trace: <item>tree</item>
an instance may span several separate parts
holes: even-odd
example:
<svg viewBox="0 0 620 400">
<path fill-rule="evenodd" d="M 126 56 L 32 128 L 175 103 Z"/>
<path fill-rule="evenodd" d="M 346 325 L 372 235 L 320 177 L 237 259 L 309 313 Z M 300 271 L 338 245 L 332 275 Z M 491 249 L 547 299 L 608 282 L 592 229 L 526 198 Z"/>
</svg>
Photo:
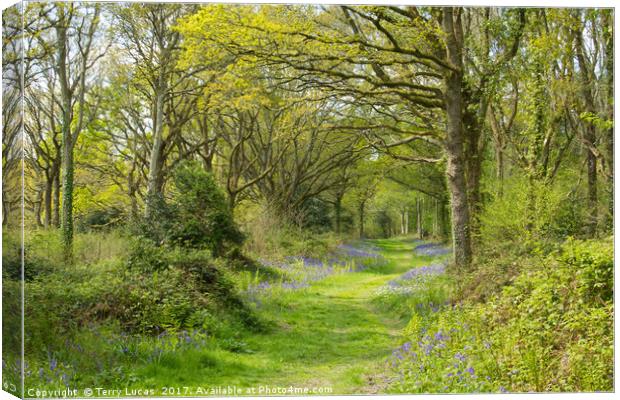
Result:
<svg viewBox="0 0 620 400">
<path fill-rule="evenodd" d="M 21 24 L 22 17 L 21 15 L 22 9 L 16 6 L 3 11 L 2 71 L 2 218 L 2 223 L 5 227 L 9 225 L 9 217 L 21 201 L 21 175 L 23 151 L 21 132 L 23 118 L 21 110 L 23 91 L 23 82 L 22 78 L 27 71 L 24 67 L 24 61 L 21 56 L 24 36 Z"/>
<path fill-rule="evenodd" d="M 380 139 L 379 143 L 388 148 L 418 140 L 427 141 L 441 137 L 440 129 L 429 129 L 417 115 L 444 108 L 446 112 L 447 130 L 445 150 L 448 156 L 447 173 L 452 200 L 455 259 L 458 265 L 467 266 L 471 259 L 470 226 L 463 153 L 462 111 L 463 69 L 461 9 L 444 8 L 439 12 L 429 12 L 411 7 L 344 7 L 328 7 L 323 13 L 305 8 L 288 9 L 280 16 L 274 8 L 264 7 L 256 14 L 251 8 L 204 9 L 181 25 L 181 29 L 189 38 L 191 45 L 196 47 L 217 45 L 232 54 L 260 60 L 269 64 L 277 63 L 299 71 L 298 78 L 304 85 L 356 100 L 367 97 L 366 102 L 384 104 L 384 110 L 403 101 L 416 111 L 412 119 L 384 127 L 402 136 L 396 141 Z M 220 26 L 227 22 L 239 29 L 240 42 L 231 43 L 216 29 L 205 32 L 200 26 Z M 243 24 L 232 20 L 238 14 L 244 14 Z M 415 156 L 412 160 L 427 162 L 439 161 Z M 444 34 L 438 35 L 429 25 L 441 29 Z M 417 29 L 422 33 L 414 38 L 410 33 Z M 264 24 L 265 19 L 271 21 L 265 30 Z"/>
<path fill-rule="evenodd" d="M 183 70 L 177 66 L 181 45 L 181 34 L 172 28 L 177 20 L 190 11 L 193 6 L 160 4 L 136 5 L 118 6 L 114 9 L 115 17 L 118 22 L 117 29 L 126 39 L 123 46 L 127 56 L 133 60 L 135 68 L 133 85 L 149 105 L 152 137 L 150 145 L 145 214 L 148 218 L 154 199 L 161 197 L 166 174 L 165 162 L 166 156 L 171 150 L 183 126 L 189 119 L 192 113 L 195 99 L 188 93 L 184 96 L 180 96 L 180 92 L 187 90 L 186 81 L 194 73 L 193 69 Z"/>
<path fill-rule="evenodd" d="M 62 197 L 62 227 L 65 258 L 69 261 L 72 257 L 73 238 L 74 154 L 74 147 L 83 128 L 93 118 L 95 105 L 87 102 L 87 95 L 94 82 L 91 75 L 98 61 L 105 53 L 105 48 L 98 49 L 97 41 L 100 36 L 99 31 L 101 5 L 86 5 L 55 3 L 51 5 L 33 5 L 46 10 L 41 12 L 45 17 L 49 32 L 28 32 L 37 39 L 37 45 L 41 47 L 43 53 L 51 61 L 51 69 L 55 75 L 59 90 L 58 102 L 60 111 Z"/>
<path fill-rule="evenodd" d="M 355 174 L 355 164 L 347 164 L 338 170 L 338 176 L 335 182 L 327 192 L 326 201 L 334 206 L 334 220 L 333 224 L 335 232 L 338 234 L 342 233 L 342 222 L 343 200 L 346 194 L 353 188 L 357 177 Z"/>
<path fill-rule="evenodd" d="M 60 190 L 61 145 L 60 118 L 58 104 L 56 78 L 52 68 L 48 65 L 41 74 L 42 86 L 34 85 L 27 89 L 24 99 L 26 112 L 26 117 L 24 125 L 24 131 L 28 136 L 34 152 L 28 159 L 44 174 L 45 181 L 44 188 L 44 208 L 45 214 L 44 227 L 59 226 Z"/>
<path fill-rule="evenodd" d="M 598 216 L 597 173 L 597 167 L 596 128 L 593 123 L 586 123 L 584 127 L 583 138 L 586 156 L 587 170 L 588 194 L 588 206 L 589 214 L 587 224 L 589 235 L 596 235 Z M 580 88 L 584 106 L 584 112 L 594 116 L 596 112 L 594 102 L 593 88 L 594 84 L 593 76 L 594 72 L 586 59 L 584 47 L 583 29 L 580 12 L 577 12 L 576 19 L 576 25 L 573 32 L 575 43 L 575 54 L 577 59 L 581 83 Z"/>
</svg>

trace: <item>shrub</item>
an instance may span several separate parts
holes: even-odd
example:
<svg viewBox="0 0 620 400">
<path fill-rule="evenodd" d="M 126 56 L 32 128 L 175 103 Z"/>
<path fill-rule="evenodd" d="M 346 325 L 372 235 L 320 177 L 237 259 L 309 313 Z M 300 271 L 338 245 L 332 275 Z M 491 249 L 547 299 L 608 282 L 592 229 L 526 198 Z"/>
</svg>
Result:
<svg viewBox="0 0 620 400">
<path fill-rule="evenodd" d="M 138 224 L 139 234 L 149 239 L 157 245 L 180 246 L 188 248 L 207 248 L 216 256 L 222 256 L 227 251 L 243 243 L 243 236 L 236 225 L 224 194 L 218 186 L 214 178 L 201 167 L 199 163 L 191 162 L 186 162 L 181 164 L 175 169 L 173 178 L 174 184 L 174 195 L 169 203 L 162 196 L 154 195 L 149 199 L 150 213 L 142 222 Z"/>
<path fill-rule="evenodd" d="M 120 226 L 124 215 L 123 211 L 116 207 L 111 207 L 107 208 L 103 208 L 90 211 L 84 215 L 77 218 L 76 227 L 79 232 L 84 232 L 92 230 L 108 230 Z"/>
<path fill-rule="evenodd" d="M 609 238 L 604 241 L 590 241 L 584 242 L 571 240 L 564 246 L 564 250 L 559 259 L 566 268 L 576 271 L 578 293 L 581 298 L 590 303 L 604 303 L 612 301 L 613 293 L 613 274 L 614 270 L 613 257 L 613 244 Z"/>
<path fill-rule="evenodd" d="M 59 235 L 52 231 L 37 231 L 30 232 L 25 236 L 24 257 L 24 278 L 28 281 L 39 275 L 45 275 L 50 273 L 59 266 L 63 264 L 61 249 L 62 249 Z M 2 259 L 3 275 L 9 279 L 20 280 L 22 275 L 21 242 L 21 233 L 17 232 L 9 232 L 5 231 L 3 234 Z"/>
<path fill-rule="evenodd" d="M 560 177 L 552 184 L 535 182 L 533 208 L 529 208 L 528 190 L 524 189 L 530 184 L 523 178 L 514 176 L 506 181 L 503 195 L 495 198 L 486 205 L 480 217 L 480 246 L 488 244 L 494 246 L 498 243 L 509 244 L 514 250 L 530 252 L 534 247 L 543 248 L 548 252 L 552 250 L 556 242 L 565 240 L 569 235 L 576 236 L 582 234 L 585 219 L 583 207 L 578 206 L 584 203 L 577 198 L 581 194 L 571 191 L 572 183 L 575 177 Z"/>
<path fill-rule="evenodd" d="M 241 225 L 248 238 L 244 245 L 244 249 L 247 253 L 260 258 L 266 258 L 272 260 L 282 259 L 288 256 L 305 256 L 315 258 L 324 258 L 342 242 L 339 236 L 332 232 L 319 234 L 300 228 L 276 213 L 266 204 L 248 209 L 239 214 L 246 214 L 246 219 L 242 221 Z"/>
<path fill-rule="evenodd" d="M 149 207 L 149 214 L 143 218 L 137 220 L 134 225 L 130 225 L 135 234 L 146 238 L 159 245 L 163 245 L 168 238 L 168 234 L 175 219 L 176 215 L 174 208 L 166 202 L 161 194 L 148 194 L 146 201 Z"/>
<path fill-rule="evenodd" d="M 225 196 L 216 183 L 212 175 L 208 174 L 198 163 L 189 162 L 180 165 L 176 170 L 174 176 L 175 187 L 177 191 L 173 201 L 173 206 L 176 214 L 168 235 L 172 242 L 189 247 L 205 247 L 211 250 L 215 256 L 219 256 L 232 245 L 240 245 L 243 240 L 243 236 L 236 226 Z"/>
<path fill-rule="evenodd" d="M 414 392 L 531 391 L 608 391 L 613 389 L 613 247 L 611 238 L 597 241 L 568 241 L 557 251 L 547 256 L 532 256 L 528 259 L 519 261 L 516 278 L 495 296 L 490 296 L 485 303 L 466 303 L 461 306 L 443 307 L 439 312 L 424 313 L 412 308 L 414 315 L 406 331 L 410 340 L 397 350 L 391 361 L 394 371 L 400 378 L 395 381 L 394 390 Z"/>
<path fill-rule="evenodd" d="M 131 269 L 146 272 L 151 272 L 163 269 L 167 266 L 166 261 L 166 255 L 168 248 L 157 245 L 153 240 L 145 237 L 137 237 L 131 245 L 127 259 L 127 266 Z"/>
<path fill-rule="evenodd" d="M 314 232 L 326 232 L 331 228 L 332 222 L 330 218 L 330 208 L 328 203 L 318 198 L 313 197 L 307 200 L 302 204 L 300 212 L 303 216 L 302 221 L 302 226 L 304 229 L 308 229 Z"/>
</svg>

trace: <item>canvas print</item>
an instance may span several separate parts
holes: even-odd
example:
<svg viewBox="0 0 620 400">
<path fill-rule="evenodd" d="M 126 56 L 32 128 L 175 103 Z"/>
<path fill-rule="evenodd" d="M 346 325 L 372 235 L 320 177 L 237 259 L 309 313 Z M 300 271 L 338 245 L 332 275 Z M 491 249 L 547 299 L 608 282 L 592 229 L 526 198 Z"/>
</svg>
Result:
<svg viewBox="0 0 620 400">
<path fill-rule="evenodd" d="M 613 272 L 614 12 L 612 8 L 535 8 L 474 6 L 171 3 L 26 1 L 2 11 L 2 389 L 16 396 L 29 398 L 212 397 L 451 393 L 610 392 L 614 390 Z"/>
</svg>

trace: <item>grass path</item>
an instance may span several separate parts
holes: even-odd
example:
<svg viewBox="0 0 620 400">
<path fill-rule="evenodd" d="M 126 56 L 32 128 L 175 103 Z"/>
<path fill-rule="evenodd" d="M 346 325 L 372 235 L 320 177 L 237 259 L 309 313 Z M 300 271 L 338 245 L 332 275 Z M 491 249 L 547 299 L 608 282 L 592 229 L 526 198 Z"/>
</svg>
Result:
<svg viewBox="0 0 620 400">
<path fill-rule="evenodd" d="M 269 331 L 259 334 L 244 333 L 238 340 L 245 342 L 248 352 L 235 352 L 214 348 L 191 351 L 146 367 L 140 374 L 145 376 L 143 382 L 161 385 L 181 383 L 186 386 L 204 386 L 207 382 L 210 386 L 233 385 L 244 388 L 261 386 L 332 387 L 334 393 L 377 393 L 384 387 L 383 375 L 386 359 L 399 344 L 400 334 L 405 323 L 374 306 L 371 300 L 375 290 L 412 267 L 429 263 L 429 258 L 413 256 L 413 242 L 392 239 L 372 241 L 389 261 L 385 266 L 360 272 L 331 276 L 304 290 L 288 292 L 281 297 L 265 304 L 260 310 L 270 322 Z"/>
</svg>

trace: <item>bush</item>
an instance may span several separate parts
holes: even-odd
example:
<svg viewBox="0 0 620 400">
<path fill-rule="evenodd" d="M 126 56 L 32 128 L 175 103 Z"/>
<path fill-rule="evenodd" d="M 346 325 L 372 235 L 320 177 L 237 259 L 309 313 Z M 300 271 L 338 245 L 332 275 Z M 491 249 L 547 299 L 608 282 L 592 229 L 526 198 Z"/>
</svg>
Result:
<svg viewBox="0 0 620 400">
<path fill-rule="evenodd" d="M 117 227 L 121 225 L 124 214 L 122 210 L 116 207 L 112 207 L 108 208 L 105 208 L 93 210 L 77 218 L 76 224 L 77 231 L 82 232 L 93 230 L 108 230 Z"/>
<path fill-rule="evenodd" d="M 146 272 L 152 272 L 160 270 L 167 267 L 166 260 L 166 255 L 169 249 L 159 245 L 149 238 L 142 237 L 138 237 L 132 242 L 127 259 L 127 266 L 131 269 Z"/>
<path fill-rule="evenodd" d="M 330 208 L 328 203 L 318 198 L 313 197 L 305 201 L 302 205 L 300 212 L 303 216 L 302 221 L 302 228 L 316 232 L 326 232 L 331 228 L 332 222 L 330 215 Z"/>
<path fill-rule="evenodd" d="M 341 243 L 341 238 L 333 232 L 318 234 L 299 227 L 291 223 L 276 213 L 267 205 L 262 205 L 242 210 L 241 214 L 247 217 L 240 223 L 248 237 L 243 248 L 247 253 L 259 258 L 265 258 L 271 260 L 279 260 L 289 256 L 305 256 L 315 258 L 324 258 Z"/>
<path fill-rule="evenodd" d="M 548 251 L 552 250 L 556 242 L 565 240 L 569 236 L 578 236 L 582 234 L 585 220 L 584 209 L 579 205 L 584 203 L 578 198 L 579 194 L 567 189 L 571 187 L 575 177 L 559 177 L 554 184 L 535 183 L 534 194 L 534 207 L 530 210 L 527 189 L 529 183 L 523 178 L 515 176 L 505 182 L 505 189 L 503 195 L 495 198 L 486 205 L 480 217 L 480 238 L 479 242 L 482 247 L 488 244 L 495 246 L 499 243 L 509 244 L 514 249 L 518 251 L 530 252 L 534 247 L 542 248 Z"/>
<path fill-rule="evenodd" d="M 609 390 L 612 386 L 613 350 L 613 308 L 612 297 L 613 247 L 611 239 L 601 241 L 567 241 L 558 252 L 546 257 L 543 263 L 526 269 L 515 281 L 513 285 L 505 288 L 502 294 L 485 309 L 488 323 L 501 327 L 495 330 L 496 343 L 503 343 L 507 359 L 517 366 L 522 376 L 517 383 L 517 389 L 577 391 Z M 591 364 L 581 364 L 586 360 Z"/>
<path fill-rule="evenodd" d="M 150 239 L 157 244 L 166 244 L 170 246 L 180 246 L 190 248 L 208 248 L 214 256 L 222 256 L 226 251 L 243 243 L 243 236 L 236 225 L 224 194 L 218 186 L 214 178 L 201 167 L 199 163 L 191 162 L 185 162 L 177 167 L 173 175 L 174 187 L 174 194 L 172 200 L 169 204 L 160 196 L 154 196 L 149 199 L 151 213 L 140 225 L 141 234 Z"/>
<path fill-rule="evenodd" d="M 63 261 L 53 253 L 56 249 L 61 249 L 58 235 L 47 235 L 41 236 L 37 234 L 31 234 L 25 237 L 27 241 L 24 248 L 24 278 L 27 282 L 39 275 L 49 274 Z M 9 279 L 16 280 L 21 280 L 22 274 L 21 241 L 21 234 L 17 232 L 3 232 L 2 261 L 3 276 Z"/>
<path fill-rule="evenodd" d="M 139 239 L 133 248 L 129 262 L 119 261 L 110 261 L 92 265 L 77 265 L 69 267 L 60 267 L 52 273 L 34 278 L 26 287 L 26 319 L 29 348 L 41 348 L 58 347 L 63 339 L 91 324 L 116 321 L 122 331 L 148 334 L 200 327 L 208 330 L 208 321 L 201 317 L 200 310 L 218 318 L 251 327 L 260 328 L 260 323 L 240 298 L 227 272 L 223 261 L 213 259 L 208 250 L 160 247 L 145 239 Z M 49 335 L 52 330 L 58 334 Z"/>
<path fill-rule="evenodd" d="M 599 303 L 603 304 L 612 301 L 613 295 L 613 274 L 614 270 L 613 255 L 613 246 L 612 239 L 609 238 L 604 241 L 586 241 L 586 242 L 570 240 L 564 247 L 563 252 L 560 257 L 562 264 L 568 269 L 576 271 L 578 293 L 580 298 L 589 303 Z"/>
<path fill-rule="evenodd" d="M 130 225 L 130 229 L 132 229 L 136 235 L 146 238 L 159 245 L 165 244 L 168 238 L 168 234 L 176 216 L 174 208 L 169 204 L 165 200 L 161 194 L 149 194 L 146 199 L 149 209 L 149 214 L 145 217 L 137 220 L 134 225 Z"/>
<path fill-rule="evenodd" d="M 177 192 L 173 202 L 176 213 L 176 217 L 170 231 L 169 236 L 173 242 L 190 247 L 207 247 L 216 256 L 222 255 L 223 251 L 233 245 L 241 245 L 243 237 L 234 222 L 233 217 L 225 196 L 216 183 L 212 175 L 208 174 L 198 163 L 185 163 L 178 167 L 174 176 L 174 181 Z"/>
<path fill-rule="evenodd" d="M 17 361 L 21 355 L 21 349 L 22 337 L 21 333 L 22 311 L 21 307 L 22 293 L 20 282 L 13 280 L 3 279 L 2 286 L 2 340 L 3 360 L 11 359 Z M 19 370 L 13 372 L 10 377 L 7 371 L 13 368 L 2 368 L 5 375 L 5 381 L 12 379 L 17 379 L 21 374 L 21 368 L 16 368 Z M 14 383 L 19 380 L 13 380 Z"/>
<path fill-rule="evenodd" d="M 444 307 L 437 313 L 420 313 L 416 309 L 407 329 L 410 339 L 396 353 L 391 361 L 394 371 L 402 377 L 394 385 L 394 390 L 411 392 L 532 391 L 608 391 L 613 390 L 613 247 L 611 239 L 596 241 L 568 241 L 557 251 L 547 256 L 533 257 L 519 262 L 518 273 L 512 283 L 483 303 L 466 303 L 462 306 Z"/>
</svg>

